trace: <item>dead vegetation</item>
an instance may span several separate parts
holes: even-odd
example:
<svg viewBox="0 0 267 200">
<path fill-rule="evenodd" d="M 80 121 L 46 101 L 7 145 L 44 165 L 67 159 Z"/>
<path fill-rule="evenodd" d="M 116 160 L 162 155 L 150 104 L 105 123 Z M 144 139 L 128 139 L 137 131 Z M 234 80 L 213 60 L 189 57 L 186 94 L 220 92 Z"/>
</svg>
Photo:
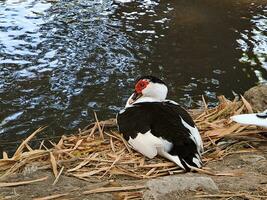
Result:
<svg viewBox="0 0 267 200">
<path fill-rule="evenodd" d="M 139 179 L 145 179 L 179 173 L 184 173 L 175 164 L 163 158 L 158 157 L 151 160 L 146 159 L 145 157 L 131 149 L 123 138 L 116 130 L 116 124 L 114 119 L 99 122 L 95 114 L 96 122 L 81 130 L 80 129 L 78 134 L 67 136 L 63 135 L 57 144 L 50 141 L 54 148 L 47 148 L 42 140 L 38 149 L 32 149 L 29 143 L 36 135 L 45 128 L 40 128 L 33 133 L 21 143 L 12 157 L 10 157 L 3 151 L 3 159 L 0 160 L 0 179 L 4 179 L 12 174 L 24 171 L 32 167 L 39 169 L 51 169 L 55 177 L 54 186 L 62 174 L 84 180 L 86 180 L 91 177 L 95 177 L 99 179 L 120 175 L 132 177 Z M 267 141 L 262 134 L 264 130 L 258 127 L 252 126 L 243 126 L 231 121 L 229 117 L 236 114 L 252 112 L 252 108 L 248 102 L 242 97 L 240 101 L 236 99 L 232 101 L 228 100 L 223 96 L 219 96 L 219 106 L 209 109 L 203 98 L 204 106 L 203 112 L 194 119 L 200 131 L 204 144 L 205 151 L 203 156 L 204 166 L 202 169 L 194 169 L 200 173 L 205 173 L 210 175 L 227 176 L 236 176 L 241 175 L 237 172 L 215 172 L 211 169 L 204 167 L 207 163 L 223 159 L 227 155 L 232 154 L 257 151 L 257 149 L 253 144 Z M 143 189 L 144 186 L 133 186 L 102 188 L 83 192 L 86 194 L 110 191 L 125 191 Z M 28 184 L 32 182 L 45 180 L 45 177 L 37 180 L 13 183 L 0 183 L 0 187 L 5 187 Z"/>
</svg>

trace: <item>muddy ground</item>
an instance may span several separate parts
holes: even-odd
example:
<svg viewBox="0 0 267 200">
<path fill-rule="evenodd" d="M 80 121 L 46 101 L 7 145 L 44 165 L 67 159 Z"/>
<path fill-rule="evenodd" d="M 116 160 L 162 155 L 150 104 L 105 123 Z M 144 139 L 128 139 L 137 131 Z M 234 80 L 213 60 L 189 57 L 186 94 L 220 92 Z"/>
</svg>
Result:
<svg viewBox="0 0 267 200">
<path fill-rule="evenodd" d="M 166 199 L 267 199 L 263 196 L 267 196 L 267 143 L 262 142 L 257 148 L 257 152 L 237 153 L 231 154 L 225 157 L 221 160 L 208 163 L 205 167 L 209 167 L 213 170 L 221 172 L 237 172 L 238 176 L 233 177 L 227 176 L 212 176 L 196 173 L 192 173 L 173 175 L 171 176 L 208 176 L 212 178 L 219 188 L 219 193 L 216 194 L 217 197 L 210 196 L 196 197 L 196 195 L 205 194 L 201 190 L 195 191 L 190 191 L 176 192 L 166 195 Z M 125 193 L 121 192 L 92 194 L 86 195 L 82 192 L 92 189 L 104 186 L 116 186 L 139 185 L 145 185 L 147 180 L 143 180 L 120 176 L 99 179 L 97 178 L 91 178 L 90 181 L 85 181 L 72 177 L 61 175 L 56 185 L 52 185 L 55 179 L 51 171 L 49 170 L 36 170 L 32 169 L 19 174 L 14 175 L 1 182 L 11 182 L 31 180 L 48 176 L 47 180 L 21 186 L 11 187 L 4 187 L 0 188 L 0 199 L 33 199 L 52 195 L 63 194 L 64 196 L 55 199 L 71 199 L 75 200 L 98 199 L 125 199 Z M 136 197 L 140 196 L 144 190 L 135 194 Z"/>
</svg>

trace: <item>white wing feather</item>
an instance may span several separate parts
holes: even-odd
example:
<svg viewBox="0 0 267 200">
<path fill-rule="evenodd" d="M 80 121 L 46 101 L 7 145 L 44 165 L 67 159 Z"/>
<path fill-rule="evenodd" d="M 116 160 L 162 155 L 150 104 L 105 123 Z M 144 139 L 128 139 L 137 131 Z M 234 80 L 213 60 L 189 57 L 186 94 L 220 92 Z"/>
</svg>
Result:
<svg viewBox="0 0 267 200">
<path fill-rule="evenodd" d="M 150 159 L 154 158 L 157 154 L 157 149 L 156 147 L 161 145 L 161 143 L 160 139 L 152 135 L 150 131 L 146 132 L 148 133 L 142 134 L 143 133 L 138 133 L 137 137 L 133 139 L 130 136 L 130 140 L 129 138 L 128 142 L 134 149 Z"/>
<path fill-rule="evenodd" d="M 177 156 L 173 156 L 168 153 L 172 147 L 172 143 L 169 142 L 160 137 L 159 138 L 155 136 L 149 131 L 146 134 L 138 133 L 137 137 L 133 139 L 131 137 L 128 141 L 129 143 L 134 149 L 150 159 L 154 158 L 157 154 L 170 160 L 177 164 L 177 165 L 183 169 L 185 169 L 181 162 L 179 157 Z M 198 167 L 201 167 L 200 161 L 197 159 L 199 156 L 197 157 L 192 161 L 196 163 Z"/>
<path fill-rule="evenodd" d="M 181 120 L 184 126 L 188 129 L 189 129 L 190 133 L 190 138 L 194 141 L 197 146 L 199 153 L 199 154 L 203 152 L 204 151 L 203 144 L 200 134 L 197 128 L 198 127 L 193 127 L 188 124 L 181 118 Z"/>
</svg>

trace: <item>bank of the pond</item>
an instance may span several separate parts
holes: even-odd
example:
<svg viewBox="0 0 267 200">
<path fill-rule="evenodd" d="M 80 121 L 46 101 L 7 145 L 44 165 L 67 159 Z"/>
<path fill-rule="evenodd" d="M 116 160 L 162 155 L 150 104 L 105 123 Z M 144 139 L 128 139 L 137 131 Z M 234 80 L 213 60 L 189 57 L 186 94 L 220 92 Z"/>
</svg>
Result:
<svg viewBox="0 0 267 200">
<path fill-rule="evenodd" d="M 116 124 L 114 119 L 99 122 L 96 116 L 96 122 L 86 127 L 75 134 L 68 136 L 62 136 L 58 143 L 49 140 L 53 147 L 47 148 L 44 141 L 40 142 L 39 148 L 33 149 L 30 145 L 30 141 L 45 128 L 37 129 L 33 134 L 23 141 L 11 158 L 4 152 L 0 164 L 1 181 L 0 186 L 0 197 L 4 199 L 37 199 L 42 196 L 46 199 L 62 198 L 73 199 L 90 199 L 102 199 L 111 197 L 117 199 L 143 198 L 143 194 L 154 189 L 149 187 L 147 181 L 153 178 L 174 176 L 185 177 L 192 176 L 203 177 L 210 177 L 218 186 L 220 190 L 216 194 L 219 198 L 223 197 L 250 198 L 266 198 L 266 183 L 262 180 L 267 180 L 266 161 L 266 130 L 253 126 L 243 126 L 231 121 L 230 116 L 236 114 L 253 112 L 253 108 L 244 97 L 232 101 L 228 100 L 223 96 L 219 96 L 219 106 L 212 108 L 204 107 L 201 113 L 194 114 L 194 119 L 200 131 L 204 144 L 205 152 L 203 156 L 204 167 L 196 173 L 185 174 L 171 162 L 160 157 L 150 160 L 131 149 L 116 129 Z M 187 188 L 178 192 L 168 190 L 166 194 L 159 194 L 157 198 L 166 199 L 169 194 L 173 200 L 177 197 L 190 198 L 194 197 L 203 198 L 214 198 L 201 184 L 199 190 Z M 250 189 L 255 187 L 255 191 Z"/>
</svg>

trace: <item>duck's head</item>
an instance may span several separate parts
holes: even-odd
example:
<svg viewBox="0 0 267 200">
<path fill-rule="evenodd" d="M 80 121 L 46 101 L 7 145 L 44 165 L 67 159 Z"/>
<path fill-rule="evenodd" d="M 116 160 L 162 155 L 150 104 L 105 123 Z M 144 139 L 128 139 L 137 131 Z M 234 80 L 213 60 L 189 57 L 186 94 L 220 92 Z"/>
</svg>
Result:
<svg viewBox="0 0 267 200">
<path fill-rule="evenodd" d="M 156 77 L 152 76 L 143 76 L 136 80 L 134 93 L 131 95 L 127 101 L 126 106 L 128 106 L 134 103 L 138 100 L 139 102 L 142 98 L 144 99 L 148 99 L 157 101 L 161 101 L 166 99 L 167 95 L 168 89 L 166 85 L 163 81 Z"/>
</svg>

